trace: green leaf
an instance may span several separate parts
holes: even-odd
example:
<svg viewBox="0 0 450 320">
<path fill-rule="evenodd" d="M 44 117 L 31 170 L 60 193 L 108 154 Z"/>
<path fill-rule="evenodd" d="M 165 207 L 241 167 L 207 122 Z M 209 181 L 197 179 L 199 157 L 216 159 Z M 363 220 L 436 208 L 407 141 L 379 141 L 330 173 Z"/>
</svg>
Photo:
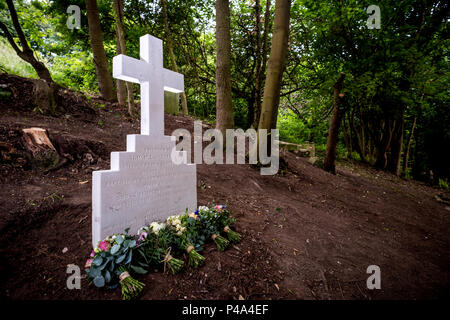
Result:
<svg viewBox="0 0 450 320">
<path fill-rule="evenodd" d="M 149 267 L 149 265 L 143 262 L 139 262 L 137 263 L 143 267 Z"/>
<path fill-rule="evenodd" d="M 104 278 L 105 278 L 105 282 L 108 283 L 111 281 L 111 275 L 109 271 L 107 270 L 106 270 Z"/>
<path fill-rule="evenodd" d="M 115 264 L 114 260 L 113 260 L 110 265 L 108 269 L 110 270 L 108 271 L 112 271 L 110 272 L 114 271 Z"/>
<path fill-rule="evenodd" d="M 130 250 L 127 258 L 124 264 L 129 264 L 131 262 L 132 256 L 132 251 Z"/>
<path fill-rule="evenodd" d="M 118 244 L 117 244 L 113 246 L 111 250 L 111 254 L 114 255 L 116 255 L 120 249 L 120 245 Z"/>
<path fill-rule="evenodd" d="M 89 270 L 88 276 L 91 278 L 94 278 L 100 275 L 101 273 L 99 269 L 92 266 L 91 267 Z"/>
<path fill-rule="evenodd" d="M 94 264 L 96 266 L 100 266 L 102 264 L 103 260 L 104 259 L 100 256 L 98 256 L 93 260 L 92 264 Z"/>
<path fill-rule="evenodd" d="M 99 268 L 99 270 L 101 270 L 105 269 L 105 268 L 107 265 L 109 261 L 108 260 L 104 262 Z"/>
<path fill-rule="evenodd" d="M 99 275 L 100 276 L 95 277 L 93 281 L 96 287 L 103 287 L 105 284 L 105 280 L 103 276 Z"/>
<path fill-rule="evenodd" d="M 146 274 L 147 272 L 146 270 L 138 266 L 135 266 L 131 265 L 131 268 L 135 273 L 140 274 Z"/>
<path fill-rule="evenodd" d="M 137 241 L 133 240 L 129 242 L 128 246 L 129 248 L 133 248 L 136 244 L 136 242 Z"/>
<path fill-rule="evenodd" d="M 123 243 L 124 239 L 122 235 L 118 235 L 116 238 L 117 245 L 118 243 L 119 245 Z"/>
<path fill-rule="evenodd" d="M 127 253 L 123 254 L 116 259 L 116 263 L 119 264 L 126 258 L 127 254 L 125 254 Z"/>
<path fill-rule="evenodd" d="M 125 240 L 123 243 L 123 245 L 125 248 L 129 247 L 130 240 Z"/>
</svg>

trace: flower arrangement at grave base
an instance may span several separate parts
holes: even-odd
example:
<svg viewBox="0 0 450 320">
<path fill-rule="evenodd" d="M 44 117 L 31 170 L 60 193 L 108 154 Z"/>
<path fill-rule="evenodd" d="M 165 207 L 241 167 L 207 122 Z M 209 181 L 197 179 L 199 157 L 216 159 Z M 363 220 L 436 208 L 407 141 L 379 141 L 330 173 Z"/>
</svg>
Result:
<svg viewBox="0 0 450 320">
<path fill-rule="evenodd" d="M 175 257 L 187 254 L 187 266 L 194 268 L 201 266 L 206 258 L 200 254 L 206 242 L 212 239 L 216 244 L 218 249 L 222 251 L 226 249 L 230 242 L 239 242 L 241 238 L 240 234 L 230 229 L 235 220 L 231 216 L 229 212 L 224 205 L 214 206 L 201 206 L 193 213 L 184 213 L 168 217 L 166 221 L 161 223 L 154 222 L 147 226 L 140 228 L 136 236 L 128 235 L 128 228 L 124 234 L 113 235 L 100 242 L 92 252 L 90 257 L 86 263 L 86 271 L 88 275 L 88 279 L 98 287 L 116 288 L 120 283 L 123 299 L 134 299 L 142 292 L 144 284 L 133 278 L 131 274 L 139 275 L 144 274 L 151 268 L 163 265 L 164 272 L 168 271 L 176 275 L 185 265 L 184 261 Z M 221 232 L 227 233 L 228 240 L 221 236 Z"/>
<path fill-rule="evenodd" d="M 97 247 L 93 250 L 85 265 L 88 279 L 92 281 L 96 287 L 103 287 L 116 288 L 120 283 L 122 292 L 123 299 L 127 300 L 136 298 L 142 291 L 144 284 L 133 278 L 130 273 L 143 274 L 147 272 L 143 267 L 149 267 L 146 265 L 134 265 L 132 259 L 134 250 L 138 244 L 135 236 L 130 236 L 127 229 L 124 234 L 119 234 L 113 235 L 98 243 Z"/>
<path fill-rule="evenodd" d="M 203 229 L 205 232 L 207 237 L 211 237 L 215 242 L 219 250 L 222 251 L 229 245 L 229 241 L 235 243 L 240 242 L 241 238 L 240 234 L 232 230 L 230 227 L 235 221 L 231 216 L 230 212 L 227 210 L 225 205 L 217 205 L 215 206 L 211 206 L 211 208 L 205 207 L 199 207 L 198 211 L 200 216 L 200 220 L 203 224 Z M 221 231 L 222 232 L 226 233 L 228 240 L 220 235 Z"/>
<path fill-rule="evenodd" d="M 139 254 L 139 258 L 143 260 L 145 264 L 156 266 L 161 263 L 164 263 L 164 271 L 169 270 L 173 274 L 178 273 L 182 268 L 185 261 L 172 257 L 172 247 L 175 241 L 175 234 L 171 229 L 167 227 L 166 223 L 160 223 L 154 222 L 148 227 L 143 227 L 138 231 L 139 239 L 141 245 L 137 250 Z"/>
<path fill-rule="evenodd" d="M 223 251 L 229 246 L 229 241 L 220 235 L 220 231 L 222 226 L 222 219 L 217 215 L 217 211 L 211 208 L 211 209 L 205 206 L 201 206 L 196 212 L 198 215 L 198 222 L 202 231 L 204 237 L 207 239 L 211 238 L 215 243 L 219 251 Z"/>
<path fill-rule="evenodd" d="M 199 229 L 199 225 L 195 216 L 187 213 L 168 217 L 166 222 L 170 230 L 176 234 L 175 242 L 178 248 L 185 251 L 188 256 L 188 266 L 195 268 L 199 267 L 205 262 L 205 257 L 198 253 L 203 250 L 203 246 L 205 242 L 205 238 L 204 237 Z"/>
</svg>

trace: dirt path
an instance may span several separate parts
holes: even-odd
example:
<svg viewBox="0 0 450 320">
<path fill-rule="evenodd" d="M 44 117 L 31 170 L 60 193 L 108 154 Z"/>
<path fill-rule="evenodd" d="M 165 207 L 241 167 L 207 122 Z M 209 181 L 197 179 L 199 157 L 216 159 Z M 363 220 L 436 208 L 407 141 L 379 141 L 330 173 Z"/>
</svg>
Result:
<svg viewBox="0 0 450 320">
<path fill-rule="evenodd" d="M 198 270 L 188 270 L 176 276 L 163 275 L 158 269 L 140 278 L 147 286 L 142 299 L 237 299 L 240 295 L 246 299 L 423 299 L 448 297 L 450 285 L 449 208 L 433 199 L 439 191 L 417 182 L 406 181 L 361 165 L 345 163 L 339 165 L 336 177 L 327 173 L 291 153 L 286 153 L 283 158 L 288 162 L 287 173 L 275 176 L 260 176 L 259 169 L 246 165 L 198 165 L 198 204 L 204 205 L 211 201 L 228 204 L 238 220 L 236 227 L 244 236 L 242 243 L 220 254 L 211 244 L 205 250 L 206 264 Z M 0 165 L 2 187 L 0 191 L 0 250 L 1 296 L 14 299 L 120 299 L 120 290 L 99 290 L 91 286 L 83 278 L 81 290 L 66 290 L 67 264 L 83 265 L 90 251 L 91 233 L 91 170 L 109 169 L 109 152 L 124 150 L 126 133 L 138 133 L 138 125 L 129 121 L 123 111 L 112 105 L 100 107 L 92 117 L 66 117 L 52 118 L 31 112 L 25 108 L 19 113 L 9 104 L 1 104 L 0 140 L 20 148 L 20 129 L 29 126 L 47 127 L 53 143 L 73 158 L 65 167 L 45 174 L 36 174 L 25 165 L 19 166 L 3 161 Z M 181 127 L 193 130 L 193 118 L 166 116 L 166 135 Z M 368 265 L 378 265 L 381 269 L 381 290 L 367 290 L 366 284 Z"/>
</svg>

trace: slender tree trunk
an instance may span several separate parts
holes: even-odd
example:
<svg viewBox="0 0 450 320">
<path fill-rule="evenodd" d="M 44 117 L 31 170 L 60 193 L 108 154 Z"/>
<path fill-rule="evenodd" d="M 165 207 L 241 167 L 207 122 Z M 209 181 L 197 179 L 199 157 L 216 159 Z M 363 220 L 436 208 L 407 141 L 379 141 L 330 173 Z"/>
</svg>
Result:
<svg viewBox="0 0 450 320">
<path fill-rule="evenodd" d="M 127 49 L 126 51 L 125 31 L 123 25 L 123 16 L 124 0 L 114 0 L 113 4 L 115 16 L 116 29 L 117 49 L 117 53 L 126 55 Z M 134 94 L 133 87 L 132 83 L 125 81 L 117 80 L 117 97 L 119 101 L 119 104 L 125 105 L 125 98 L 128 102 L 128 112 L 131 117 L 135 117 L 136 113 L 134 101 Z"/>
<path fill-rule="evenodd" d="M 404 136 L 404 118 L 405 108 L 403 108 L 401 114 L 400 120 L 396 122 L 396 126 L 394 130 L 393 137 L 396 137 L 391 142 L 391 149 L 390 160 L 388 166 L 389 171 L 398 176 L 400 176 L 401 172 L 401 153 L 403 144 Z"/>
<path fill-rule="evenodd" d="M 126 98 L 127 94 L 125 81 L 117 79 L 116 79 L 117 99 L 120 106 L 123 107 L 126 105 Z M 116 23 L 116 53 L 117 55 L 122 54 L 119 39 L 118 33 L 117 22 Z"/>
<path fill-rule="evenodd" d="M 262 54 L 262 48 L 261 25 L 261 8 L 259 0 L 255 0 L 255 25 L 256 47 L 255 51 L 256 67 L 255 82 L 255 86 L 254 101 L 250 106 L 249 104 L 248 112 L 247 123 L 250 128 L 252 126 L 255 120 L 255 110 L 260 109 L 261 97 L 261 85 L 262 79 L 261 75 L 262 69 L 262 60 L 261 62 Z"/>
<path fill-rule="evenodd" d="M 217 95 L 216 102 L 216 128 L 222 132 L 225 143 L 226 129 L 232 129 L 234 125 L 231 88 L 231 47 L 230 24 L 230 13 L 229 0 L 216 0 L 216 84 L 216 91 Z"/>
<path fill-rule="evenodd" d="M 344 113 L 343 118 L 343 125 L 344 141 L 346 146 L 347 152 L 347 158 L 351 158 L 351 155 L 353 151 L 352 144 L 352 138 L 351 131 L 346 123 L 346 118 Z"/>
<path fill-rule="evenodd" d="M 25 36 L 19 22 L 17 14 L 12 0 L 6 0 L 7 5 L 10 13 L 12 22 L 15 30 L 18 36 L 22 50 L 20 50 L 14 40 L 13 36 L 9 32 L 6 26 L 0 21 L 0 28 L 8 41 L 15 51 L 18 56 L 25 61 L 32 65 L 38 75 L 40 79 L 44 80 L 49 83 L 53 83 L 53 80 L 47 67 L 41 62 L 36 59 L 32 50 L 29 46 Z"/>
<path fill-rule="evenodd" d="M 162 8 L 163 17 L 165 29 L 165 33 L 167 45 L 168 47 L 169 55 L 170 61 L 171 59 L 172 70 L 178 73 L 178 68 L 175 57 L 173 49 L 173 43 L 168 21 L 169 21 L 167 13 L 167 9 L 166 2 L 165 0 L 160 0 Z M 185 92 L 181 92 L 180 96 L 181 100 L 182 112 L 185 115 L 189 114 L 188 113 L 187 101 Z"/>
<path fill-rule="evenodd" d="M 276 2 L 272 42 L 264 90 L 263 100 L 261 108 L 261 113 L 259 121 L 258 129 L 275 129 L 276 127 L 277 117 L 280 95 L 282 75 L 283 75 L 285 61 L 288 43 L 289 33 L 290 7 L 291 3 L 290 0 L 277 0 Z"/>
<path fill-rule="evenodd" d="M 359 108 L 360 118 L 360 132 L 359 136 L 361 140 L 361 147 L 362 159 L 365 163 L 366 161 L 367 149 L 366 144 L 367 146 L 367 140 L 365 133 L 365 120 L 364 120 L 362 115 L 361 108 Z"/>
<path fill-rule="evenodd" d="M 381 140 L 377 149 L 377 157 L 376 161 L 375 166 L 380 169 L 385 169 L 387 164 L 387 158 L 386 153 L 389 148 L 391 142 L 393 130 L 389 119 L 387 118 L 385 121 L 384 131 Z M 395 123 L 392 125 L 395 126 Z"/>
<path fill-rule="evenodd" d="M 103 36 L 100 22 L 98 9 L 96 0 L 86 0 L 86 6 L 89 29 L 89 35 L 97 77 L 100 95 L 101 95 L 103 99 L 110 101 L 116 100 L 112 78 L 112 77 L 109 71 L 107 59 L 103 44 Z"/>
<path fill-rule="evenodd" d="M 262 42 L 262 49 L 261 54 L 262 60 L 259 74 L 258 85 L 256 86 L 257 90 L 257 98 L 255 102 L 254 113 L 253 127 L 258 128 L 261 111 L 262 97 L 263 92 L 262 92 L 265 74 L 267 62 L 268 40 L 268 35 L 270 31 L 270 11 L 271 1 L 267 0 L 266 3 L 264 18 L 264 32 Z"/>
<path fill-rule="evenodd" d="M 404 154 L 403 161 L 403 166 L 402 173 L 405 177 L 408 169 L 408 165 L 410 149 L 411 143 L 413 138 L 414 132 L 416 125 L 417 120 L 417 116 L 414 118 L 410 134 L 408 138 Z"/>
<path fill-rule="evenodd" d="M 365 136 L 361 135 L 361 130 L 358 131 L 358 129 L 355 125 L 355 118 L 356 108 L 354 108 L 351 113 L 350 119 L 349 122 L 350 129 L 353 133 L 355 138 L 355 142 L 354 146 L 356 151 L 359 155 L 362 162 L 365 162 L 364 143 L 364 137 Z"/>
<path fill-rule="evenodd" d="M 344 95 L 341 91 L 342 90 L 343 82 L 345 78 L 345 74 L 342 72 L 339 78 L 335 84 L 333 89 L 334 93 L 334 97 L 333 99 L 334 103 L 332 119 L 331 120 L 327 139 L 327 143 L 326 154 L 324 162 L 324 170 L 334 174 L 336 173 L 335 168 L 335 163 L 339 130 L 342 114 L 340 109 Z"/>
</svg>

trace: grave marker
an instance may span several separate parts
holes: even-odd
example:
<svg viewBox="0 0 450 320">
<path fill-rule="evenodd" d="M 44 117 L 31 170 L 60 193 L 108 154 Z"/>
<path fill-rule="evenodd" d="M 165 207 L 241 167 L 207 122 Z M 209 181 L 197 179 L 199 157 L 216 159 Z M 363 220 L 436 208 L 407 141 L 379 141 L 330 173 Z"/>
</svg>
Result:
<svg viewBox="0 0 450 320">
<path fill-rule="evenodd" d="M 111 170 L 93 171 L 92 202 L 92 243 L 95 248 L 99 241 L 114 233 L 122 233 L 126 228 L 130 228 L 130 234 L 135 234 L 139 228 L 154 221 L 163 220 L 169 216 L 183 212 L 187 209 L 192 212 L 197 206 L 196 181 L 196 164 L 187 164 L 187 154 L 183 151 L 175 151 L 176 137 L 164 135 L 164 91 L 180 92 L 184 90 L 184 76 L 163 68 L 162 41 L 149 35 L 140 37 L 140 60 L 123 55 L 116 56 L 113 60 L 113 76 L 118 79 L 140 84 L 141 96 L 141 134 L 127 135 L 127 152 L 111 152 Z M 181 164 L 173 163 L 172 157 L 180 159 Z"/>
</svg>

